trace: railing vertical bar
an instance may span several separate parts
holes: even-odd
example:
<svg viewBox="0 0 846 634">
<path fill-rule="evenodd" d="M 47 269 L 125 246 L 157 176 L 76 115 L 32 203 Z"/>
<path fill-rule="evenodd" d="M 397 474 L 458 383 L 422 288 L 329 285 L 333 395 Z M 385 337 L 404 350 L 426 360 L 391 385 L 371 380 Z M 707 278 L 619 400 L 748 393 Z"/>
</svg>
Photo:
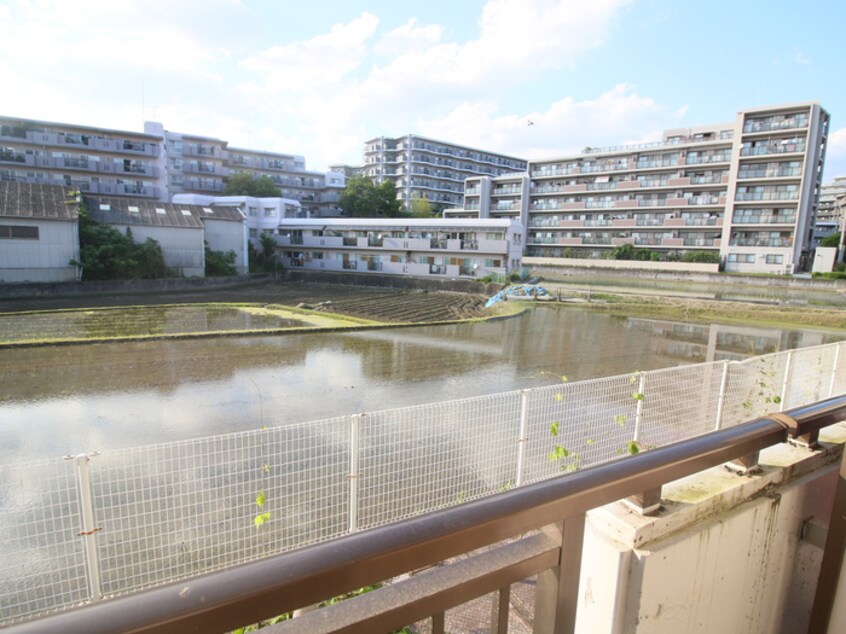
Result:
<svg viewBox="0 0 846 634">
<path fill-rule="evenodd" d="M 633 440 L 636 443 L 640 441 L 641 432 L 642 414 L 643 403 L 645 395 L 645 374 L 641 372 L 638 387 L 638 393 L 639 397 L 637 401 L 636 410 L 634 435 Z"/>
<path fill-rule="evenodd" d="M 351 534 L 358 530 L 358 506 L 359 484 L 360 428 L 361 419 L 366 414 L 358 414 L 350 417 L 350 444 L 349 467 L 349 508 L 348 512 L 349 520 L 348 529 Z"/>
<path fill-rule="evenodd" d="M 781 393 L 780 408 L 782 410 L 788 409 L 787 399 L 790 385 L 792 370 L 793 350 L 787 352 L 786 356 L 784 376 Z"/>
<path fill-rule="evenodd" d="M 535 634 L 567 634 L 574 631 L 578 601 L 580 574 L 585 522 L 585 514 L 580 514 L 566 519 L 563 523 L 547 526 L 543 530 L 561 543 L 561 554 L 558 566 L 537 574 L 537 581 L 533 630 Z"/>
<path fill-rule="evenodd" d="M 443 612 L 439 612 L 439 613 L 432 615 L 432 634 L 445 634 L 445 615 Z"/>
<path fill-rule="evenodd" d="M 835 344 L 834 358 L 832 366 L 830 383 L 829 388 L 828 397 L 830 398 L 834 396 L 834 393 L 839 363 L 840 351 L 842 343 Z"/>
<path fill-rule="evenodd" d="M 89 594 L 92 601 L 97 601 L 103 598 L 99 556 L 97 546 L 97 534 L 100 529 L 96 527 L 94 510 L 93 493 L 91 484 L 89 464 L 91 458 L 98 454 L 82 454 L 70 457 L 74 460 L 81 515 L 82 527 L 79 534 L 83 539 L 89 590 Z"/>
<path fill-rule="evenodd" d="M 510 598 L 510 584 L 501 588 L 494 596 L 493 609 L 493 613 L 491 623 L 491 631 L 497 634 L 507 634 L 508 629 Z"/>
<path fill-rule="evenodd" d="M 722 421 L 729 371 L 729 361 L 722 361 L 723 369 L 719 391 L 717 406 L 715 425 L 714 430 L 719 430 L 722 426 Z"/>
<path fill-rule="evenodd" d="M 520 390 L 521 398 L 521 407 L 518 437 L 518 447 L 516 473 L 515 478 L 516 486 L 521 486 L 523 483 L 526 447 L 528 440 L 527 434 L 528 420 L 528 402 L 531 390 L 527 389 Z"/>
</svg>

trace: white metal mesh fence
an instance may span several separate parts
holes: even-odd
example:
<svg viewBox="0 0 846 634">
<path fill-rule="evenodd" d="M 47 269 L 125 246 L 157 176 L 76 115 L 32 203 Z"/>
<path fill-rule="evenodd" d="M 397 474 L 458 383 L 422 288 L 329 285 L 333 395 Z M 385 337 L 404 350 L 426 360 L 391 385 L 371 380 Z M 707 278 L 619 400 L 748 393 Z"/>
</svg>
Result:
<svg viewBox="0 0 846 634">
<path fill-rule="evenodd" d="M 111 451 L 93 457 L 0 466 L 0 624 L 6 624 L 111 595 L 125 593 L 257 559 L 598 464 L 748 420 L 767 413 L 814 402 L 846 391 L 846 342 L 773 354 L 738 362 L 715 362 L 571 383 L 554 386 L 131 449 Z"/>
</svg>

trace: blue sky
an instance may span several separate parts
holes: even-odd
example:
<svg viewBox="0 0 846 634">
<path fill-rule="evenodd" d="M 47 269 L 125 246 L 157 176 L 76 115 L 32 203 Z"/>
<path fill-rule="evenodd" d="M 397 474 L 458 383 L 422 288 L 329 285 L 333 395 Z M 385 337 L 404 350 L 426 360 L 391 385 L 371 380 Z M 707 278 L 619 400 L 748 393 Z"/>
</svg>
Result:
<svg viewBox="0 0 846 634">
<path fill-rule="evenodd" d="M 636 0 L 475 0 L 384 1 L 314 0 L 309 3 L 276 0 L 0 0 L 0 114 L 141 131 L 144 119 L 162 121 L 169 130 L 220 137 L 235 146 L 302 154 L 311 169 L 325 169 L 330 163 L 361 163 L 364 140 L 383 135 L 419 134 L 532 159 L 571 153 L 582 148 L 657 140 L 664 129 L 733 120 L 737 109 L 815 99 L 832 114 L 825 181 L 846 173 L 846 46 L 842 32 L 846 19 L 846 3 L 818 0 L 795 2 Z"/>
</svg>

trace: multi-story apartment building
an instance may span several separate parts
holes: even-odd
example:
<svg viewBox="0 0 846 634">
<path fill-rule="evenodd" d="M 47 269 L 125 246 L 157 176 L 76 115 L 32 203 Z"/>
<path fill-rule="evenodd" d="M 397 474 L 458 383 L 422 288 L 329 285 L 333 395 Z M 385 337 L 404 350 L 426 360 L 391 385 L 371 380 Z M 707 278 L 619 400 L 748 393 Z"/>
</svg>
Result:
<svg viewBox="0 0 846 634">
<path fill-rule="evenodd" d="M 730 271 L 786 273 L 807 266 L 830 117 L 817 103 L 807 102 L 739 111 L 734 122 L 667 131 L 659 143 L 605 148 L 587 148 L 579 155 L 530 162 L 528 174 L 467 179 L 463 209 L 446 210 L 446 217 L 518 217 L 527 225 L 526 256 L 543 258 L 600 257 L 616 247 L 627 244 L 653 251 L 660 257 L 677 260 L 689 251 L 711 252 Z"/>
<path fill-rule="evenodd" d="M 145 131 L 163 140 L 162 167 L 167 175 L 167 187 L 170 196 L 186 193 L 218 195 L 224 191 L 227 178 L 231 175 L 243 172 L 256 176 L 266 176 L 280 189 L 282 198 L 297 200 L 312 216 L 330 216 L 339 214 L 338 202 L 345 183 L 344 175 L 332 172 L 326 173 L 306 170 L 304 156 L 230 147 L 227 142 L 219 139 L 184 134 L 166 130 L 160 122 L 145 122 Z"/>
<path fill-rule="evenodd" d="M 528 163 L 522 159 L 409 134 L 405 136 L 395 138 L 379 137 L 366 142 L 364 156 L 364 175 L 379 183 L 389 179 L 396 184 L 399 199 L 403 201 L 406 209 L 411 209 L 411 201 L 416 198 L 428 199 L 434 211 L 462 204 L 465 178 L 476 175 L 495 176 L 511 172 L 525 172 Z"/>
<path fill-rule="evenodd" d="M 222 194 L 228 177 L 239 172 L 247 172 L 255 176 L 266 175 L 280 188 L 283 197 L 296 200 L 313 216 L 339 215 L 338 201 L 345 184 L 343 173 L 308 171 L 303 156 L 229 147 L 226 140 L 167 131 L 161 123 L 146 122 L 144 133 L 139 133 L 0 116 L 0 180 L 69 186 L 92 195 L 125 196 L 166 202 L 179 193 Z"/>
<path fill-rule="evenodd" d="M 282 256 L 283 267 L 294 269 L 365 272 L 401 275 L 474 278 L 490 275 L 505 275 L 520 268 L 524 230 L 517 221 L 506 219 L 447 220 L 437 219 L 333 219 L 279 220 L 278 249 Z"/>
<path fill-rule="evenodd" d="M 818 245 L 820 240 L 841 231 L 844 212 L 846 212 L 846 176 L 838 176 L 831 182 L 826 184 L 821 187 L 814 228 L 814 246 Z"/>
<path fill-rule="evenodd" d="M 90 194 L 128 196 L 156 200 L 168 194 L 163 187 L 160 159 L 162 152 L 160 139 L 154 135 L 8 117 L 0 117 L 0 180 L 67 186 Z"/>
</svg>

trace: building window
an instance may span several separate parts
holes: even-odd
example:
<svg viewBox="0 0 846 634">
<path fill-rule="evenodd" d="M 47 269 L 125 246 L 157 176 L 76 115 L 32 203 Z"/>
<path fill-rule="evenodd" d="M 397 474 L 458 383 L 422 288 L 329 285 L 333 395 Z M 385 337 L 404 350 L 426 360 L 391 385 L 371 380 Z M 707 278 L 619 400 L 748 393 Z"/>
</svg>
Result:
<svg viewBox="0 0 846 634">
<path fill-rule="evenodd" d="M 35 226 L 0 225 L 0 239 L 20 239 L 39 240 L 39 228 Z"/>
<path fill-rule="evenodd" d="M 275 208 L 271 207 L 265 207 L 264 210 L 264 216 L 267 217 L 272 217 L 276 215 L 276 211 Z"/>
<path fill-rule="evenodd" d="M 256 215 L 257 217 L 257 208 L 253 206 L 250 206 L 249 209 L 249 216 L 255 217 Z"/>
<path fill-rule="evenodd" d="M 727 257 L 727 262 L 742 263 L 750 263 L 750 264 L 755 262 L 755 255 L 753 254 L 730 253 Z"/>
<path fill-rule="evenodd" d="M 780 265 L 783 264 L 783 255 L 766 255 L 766 264 Z"/>
<path fill-rule="evenodd" d="M 255 228 L 250 228 L 249 231 L 249 237 L 252 238 L 257 238 L 258 236 L 258 230 Z"/>
</svg>

